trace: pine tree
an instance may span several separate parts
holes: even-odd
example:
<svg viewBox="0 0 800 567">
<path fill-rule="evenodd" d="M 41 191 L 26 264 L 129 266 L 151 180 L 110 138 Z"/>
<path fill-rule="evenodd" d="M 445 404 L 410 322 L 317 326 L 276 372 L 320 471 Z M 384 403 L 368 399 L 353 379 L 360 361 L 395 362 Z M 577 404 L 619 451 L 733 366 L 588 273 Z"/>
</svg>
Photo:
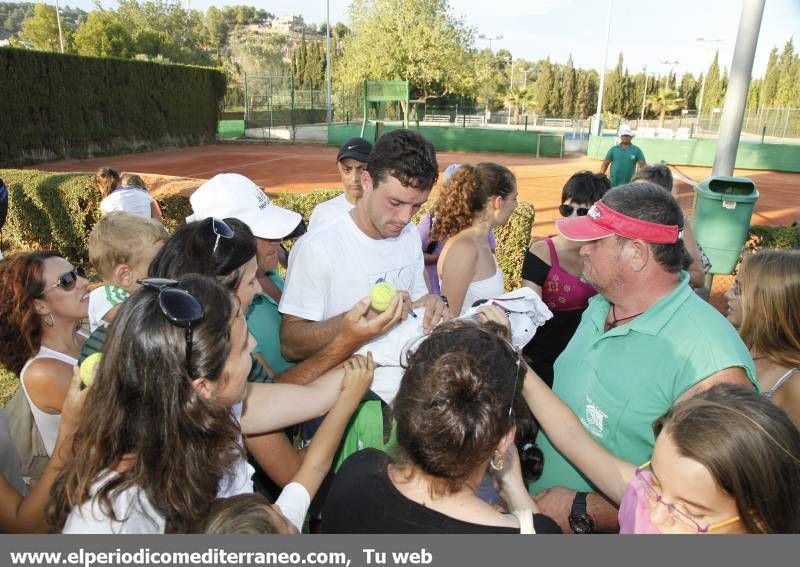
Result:
<svg viewBox="0 0 800 567">
<path fill-rule="evenodd" d="M 780 107 L 790 107 L 798 104 L 800 97 L 797 92 L 800 90 L 800 83 L 797 82 L 798 64 L 798 56 L 794 51 L 793 41 L 791 39 L 786 42 L 783 52 L 780 57 L 778 67 L 780 77 L 778 83 L 775 101 L 775 106 Z"/>
<path fill-rule="evenodd" d="M 623 54 L 620 52 L 617 65 L 611 73 L 606 75 L 605 89 L 603 111 L 607 111 L 616 114 L 622 114 L 624 111 L 624 79 Z"/>
<path fill-rule="evenodd" d="M 545 116 L 552 116 L 553 102 L 553 97 L 555 89 L 555 79 L 553 65 L 550 63 L 549 58 L 539 62 L 539 70 L 534 89 L 536 105 L 539 114 Z"/>
<path fill-rule="evenodd" d="M 563 77 L 561 93 L 562 97 L 561 111 L 561 115 L 567 118 L 575 116 L 576 112 L 577 94 L 577 77 L 571 53 L 563 70 Z"/>
<path fill-rule="evenodd" d="M 711 109 L 719 107 L 724 95 L 718 60 L 718 53 L 717 51 L 707 73 L 703 101 L 702 113 L 706 113 L 711 111 Z"/>
<path fill-rule="evenodd" d="M 759 103 L 761 107 L 769 107 L 773 106 L 777 96 L 778 86 L 780 79 L 780 71 L 778 67 L 778 50 L 775 46 L 770 52 L 767 66 L 760 92 Z"/>
</svg>

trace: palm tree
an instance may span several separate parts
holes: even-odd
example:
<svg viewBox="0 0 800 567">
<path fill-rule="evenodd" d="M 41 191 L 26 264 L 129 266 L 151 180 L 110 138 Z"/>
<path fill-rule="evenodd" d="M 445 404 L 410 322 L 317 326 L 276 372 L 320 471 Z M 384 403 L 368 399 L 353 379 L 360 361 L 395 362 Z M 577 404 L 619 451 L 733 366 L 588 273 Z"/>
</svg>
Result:
<svg viewBox="0 0 800 567">
<path fill-rule="evenodd" d="M 662 88 L 655 94 L 648 95 L 646 99 L 647 103 L 654 111 L 660 115 L 660 122 L 659 127 L 663 127 L 666 113 L 685 107 L 685 99 L 679 97 L 677 92 L 668 88 Z"/>
<path fill-rule="evenodd" d="M 506 92 L 505 99 L 506 105 L 512 113 L 512 124 L 519 124 L 519 119 L 520 109 L 525 105 L 533 106 L 535 103 L 533 99 L 533 91 L 527 88 L 513 87 Z"/>
</svg>

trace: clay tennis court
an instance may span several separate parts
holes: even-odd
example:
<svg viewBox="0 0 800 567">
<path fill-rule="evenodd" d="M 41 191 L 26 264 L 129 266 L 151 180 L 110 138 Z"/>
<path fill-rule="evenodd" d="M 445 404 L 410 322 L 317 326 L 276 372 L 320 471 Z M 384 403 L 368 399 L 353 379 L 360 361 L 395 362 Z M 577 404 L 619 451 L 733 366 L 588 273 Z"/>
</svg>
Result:
<svg viewBox="0 0 800 567">
<path fill-rule="evenodd" d="M 84 160 L 70 160 L 39 165 L 34 167 L 51 171 L 92 171 L 101 166 L 111 166 L 118 170 L 145 174 L 145 179 L 156 194 L 179 192 L 189 195 L 204 180 L 222 172 L 236 172 L 247 176 L 270 192 L 302 192 L 324 187 L 338 187 L 339 181 L 335 163 L 337 148 L 319 145 L 244 143 L 226 143 L 197 147 L 167 150 Z M 581 169 L 598 171 L 602 162 L 583 156 L 570 156 L 563 159 L 492 153 L 437 152 L 441 172 L 452 163 L 477 163 L 483 161 L 493 161 L 510 167 L 516 175 L 521 199 L 531 202 L 536 206 L 536 220 L 533 231 L 535 237 L 554 233 L 554 222 L 558 216 L 561 188 L 570 175 Z M 769 225 L 788 225 L 800 218 L 800 174 L 768 171 L 738 170 L 734 174 L 752 178 L 761 193 L 756 206 L 752 224 Z M 677 166 L 674 170 L 695 182 L 710 175 L 710 168 Z M 676 177 L 679 199 L 685 208 L 691 208 L 693 194 L 691 186 Z"/>
</svg>

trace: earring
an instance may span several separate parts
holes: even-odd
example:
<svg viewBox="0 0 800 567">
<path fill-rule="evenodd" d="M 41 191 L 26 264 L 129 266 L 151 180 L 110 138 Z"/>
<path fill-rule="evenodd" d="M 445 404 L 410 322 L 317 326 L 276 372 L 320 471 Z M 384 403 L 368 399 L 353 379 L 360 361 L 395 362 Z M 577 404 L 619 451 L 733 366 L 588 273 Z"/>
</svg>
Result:
<svg viewBox="0 0 800 567">
<path fill-rule="evenodd" d="M 51 327 L 55 326 L 54 325 L 54 318 L 52 314 L 52 312 L 48 313 L 46 318 L 43 318 L 43 322 L 46 326 Z M 48 319 L 49 316 L 49 321 Z"/>
<path fill-rule="evenodd" d="M 502 470 L 504 466 L 504 456 L 497 449 L 490 460 L 490 465 L 493 470 L 498 471 Z"/>
</svg>

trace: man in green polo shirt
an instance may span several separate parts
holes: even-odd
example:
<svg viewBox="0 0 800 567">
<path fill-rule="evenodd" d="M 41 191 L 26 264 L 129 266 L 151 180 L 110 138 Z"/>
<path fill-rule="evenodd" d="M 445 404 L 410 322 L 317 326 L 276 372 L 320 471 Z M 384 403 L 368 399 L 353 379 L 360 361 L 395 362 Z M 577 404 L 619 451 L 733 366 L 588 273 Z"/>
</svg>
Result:
<svg viewBox="0 0 800 567">
<path fill-rule="evenodd" d="M 620 143 L 610 148 L 607 153 L 601 168 L 601 172 L 605 174 L 610 164 L 611 167 L 611 186 L 614 187 L 630 183 L 637 169 L 646 165 L 644 154 L 641 149 L 631 143 L 633 132 L 628 125 L 622 125 L 619 131 Z"/>
<path fill-rule="evenodd" d="M 587 216 L 558 220 L 556 227 L 569 240 L 582 241 L 583 277 L 600 293 L 591 299 L 573 338 L 555 363 L 553 391 L 572 409 L 595 439 L 620 458 L 636 464 L 649 461 L 655 440 L 651 424 L 677 401 L 722 382 L 758 389 L 753 362 L 737 333 L 719 312 L 692 292 L 685 269 L 691 261 L 682 240 L 684 220 L 679 205 L 670 194 L 650 183 L 615 187 L 591 208 Z M 616 531 L 616 511 L 552 445 L 543 433 L 538 442 L 544 454 L 544 474 L 528 487 L 536 496 L 541 512 L 554 518 L 565 531 L 583 533 Z"/>
</svg>

